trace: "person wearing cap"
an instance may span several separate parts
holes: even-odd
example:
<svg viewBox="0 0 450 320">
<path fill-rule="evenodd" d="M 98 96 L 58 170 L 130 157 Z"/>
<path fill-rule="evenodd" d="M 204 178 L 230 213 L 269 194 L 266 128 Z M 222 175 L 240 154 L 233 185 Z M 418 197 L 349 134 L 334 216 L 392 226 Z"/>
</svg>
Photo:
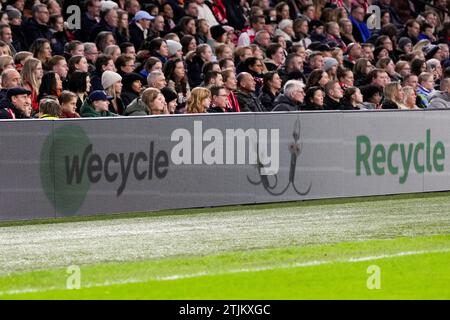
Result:
<svg viewBox="0 0 450 320">
<path fill-rule="evenodd" d="M 140 74 L 136 73 L 129 73 L 124 75 L 122 79 L 123 86 L 122 91 L 120 96 L 122 101 L 125 106 L 129 105 L 132 101 L 138 97 L 141 91 L 143 84 L 145 80 Z"/>
<path fill-rule="evenodd" d="M 169 50 L 169 59 L 174 58 L 182 58 L 183 56 L 182 46 L 179 42 L 172 40 L 166 40 L 167 45 Z"/>
<path fill-rule="evenodd" d="M 2 101 L 1 105 L 3 106 L 0 110 L 0 119 L 26 119 L 31 118 L 32 107 L 31 106 L 31 91 L 28 90 L 22 87 L 14 87 L 9 89 L 8 89 L 6 97 Z"/>
<path fill-rule="evenodd" d="M 136 50 L 140 49 L 141 45 L 144 41 L 147 38 L 151 22 L 155 18 L 145 11 L 138 11 L 132 20 L 129 26 L 130 42 L 134 45 Z"/>
<path fill-rule="evenodd" d="M 81 117 L 113 117 L 118 115 L 109 111 L 109 100 L 113 99 L 113 97 L 107 95 L 105 91 L 101 90 L 95 90 L 90 94 L 88 99 L 85 100 L 81 108 L 80 113 Z"/>
<path fill-rule="evenodd" d="M 113 98 L 110 101 L 109 107 L 109 111 L 118 115 L 122 115 L 125 107 L 120 97 L 123 85 L 122 84 L 122 77 L 117 73 L 112 71 L 106 70 L 102 75 L 102 85 L 107 94 Z"/>
<path fill-rule="evenodd" d="M 397 47 L 395 51 L 395 55 L 398 57 L 403 54 L 408 54 L 412 52 L 412 42 L 410 38 L 406 37 L 402 37 L 398 40 L 397 45 Z"/>
<path fill-rule="evenodd" d="M 329 57 L 325 57 L 324 60 L 324 70 L 328 75 L 331 80 L 335 80 L 337 76 L 337 71 L 339 63 L 338 62 L 335 58 Z"/>
<path fill-rule="evenodd" d="M 164 97 L 167 104 L 167 109 L 170 114 L 174 114 L 175 113 L 177 108 L 177 104 L 178 96 L 176 92 L 171 89 L 167 87 L 164 88 L 160 90 Z"/>
</svg>

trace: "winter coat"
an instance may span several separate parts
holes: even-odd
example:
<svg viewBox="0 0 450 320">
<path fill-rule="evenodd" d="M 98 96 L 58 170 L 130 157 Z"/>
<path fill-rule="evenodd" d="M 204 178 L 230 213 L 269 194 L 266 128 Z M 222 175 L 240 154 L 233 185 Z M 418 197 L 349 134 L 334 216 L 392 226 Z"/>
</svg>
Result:
<svg viewBox="0 0 450 320">
<path fill-rule="evenodd" d="M 275 99 L 274 104 L 275 106 L 272 111 L 274 112 L 281 111 L 299 111 L 301 106 L 299 103 L 297 103 L 284 94 L 281 94 Z"/>
<path fill-rule="evenodd" d="M 52 33 L 50 30 L 49 26 L 40 24 L 33 18 L 30 18 L 23 23 L 23 30 L 26 30 L 25 35 L 27 42 L 28 49 L 34 41 L 35 40 L 39 38 L 44 38 L 49 40 L 50 41 L 52 37 Z"/>
<path fill-rule="evenodd" d="M 240 106 L 240 111 L 243 112 L 265 112 L 267 111 L 263 106 L 256 96 L 253 94 L 248 94 L 241 91 L 238 91 L 236 94 L 237 99 Z"/>
<path fill-rule="evenodd" d="M 450 96 L 447 92 L 437 91 L 436 92 L 430 95 L 429 98 L 430 103 L 428 108 L 433 109 L 443 109 L 450 108 Z"/>
<path fill-rule="evenodd" d="M 341 104 L 341 102 L 333 100 L 327 94 L 324 99 L 324 110 L 344 110 L 345 106 Z"/>
<path fill-rule="evenodd" d="M 276 96 L 272 94 L 273 93 L 268 90 L 265 90 L 263 89 L 260 94 L 258 98 L 265 109 L 265 110 L 270 111 L 274 108 L 274 103 Z"/>
<path fill-rule="evenodd" d="M 23 119 L 30 118 L 26 116 L 18 109 L 15 106 L 9 99 L 5 98 L 0 101 L 0 119 Z"/>
<path fill-rule="evenodd" d="M 118 116 L 118 115 L 109 111 L 99 111 L 101 112 L 96 111 L 89 99 L 86 99 L 83 104 L 81 108 L 81 114 L 80 112 L 81 117 L 114 117 Z"/>
<path fill-rule="evenodd" d="M 139 97 L 135 99 L 127 106 L 127 107 L 124 112 L 123 116 L 144 116 L 151 115 L 151 114 L 146 104 Z"/>
</svg>

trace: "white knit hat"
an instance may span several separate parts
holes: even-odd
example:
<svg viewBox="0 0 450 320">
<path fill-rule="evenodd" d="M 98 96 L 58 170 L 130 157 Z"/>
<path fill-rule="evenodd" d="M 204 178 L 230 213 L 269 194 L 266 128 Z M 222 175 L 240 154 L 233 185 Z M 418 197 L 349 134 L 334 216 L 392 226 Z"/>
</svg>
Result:
<svg viewBox="0 0 450 320">
<path fill-rule="evenodd" d="M 282 30 L 290 26 L 291 28 L 293 25 L 293 21 L 289 19 L 284 19 L 279 22 L 278 27 L 281 31 Z"/>
<path fill-rule="evenodd" d="M 117 82 L 122 80 L 122 78 L 118 73 L 111 71 L 107 70 L 103 72 L 101 80 L 103 88 L 106 90 Z"/>
<path fill-rule="evenodd" d="M 166 40 L 167 45 L 169 50 L 169 54 L 170 56 L 174 56 L 177 52 L 177 51 L 182 50 L 182 46 L 179 42 L 172 40 Z"/>
</svg>

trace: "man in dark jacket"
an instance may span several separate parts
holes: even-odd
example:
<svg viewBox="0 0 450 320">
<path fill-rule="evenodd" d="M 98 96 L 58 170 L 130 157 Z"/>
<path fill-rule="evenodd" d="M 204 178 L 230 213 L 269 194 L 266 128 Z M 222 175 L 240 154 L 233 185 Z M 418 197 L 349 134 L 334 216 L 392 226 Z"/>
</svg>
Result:
<svg viewBox="0 0 450 320">
<path fill-rule="evenodd" d="M 25 34 L 27 42 L 28 48 L 33 42 L 33 41 L 39 38 L 44 38 L 50 41 L 52 37 L 52 33 L 48 25 L 49 19 L 49 12 L 46 5 L 42 4 L 37 4 L 32 7 L 32 12 L 33 18 L 26 20 L 23 24 L 23 30 L 26 30 Z"/>
<path fill-rule="evenodd" d="M 237 84 L 238 90 L 236 95 L 238 102 L 240 106 L 240 112 L 263 112 L 267 111 L 262 105 L 258 98 L 254 94 L 256 87 L 256 83 L 251 74 L 246 72 L 241 72 L 237 78 Z"/>
<path fill-rule="evenodd" d="M 118 46 L 125 41 L 118 31 L 118 15 L 117 8 L 114 7 L 106 10 L 101 13 L 102 17 L 99 26 L 95 27 L 90 35 L 90 41 L 94 43 L 98 34 L 103 31 L 107 31 L 112 32 Z"/>
<path fill-rule="evenodd" d="M 341 103 L 341 99 L 343 98 L 343 91 L 337 80 L 333 80 L 328 82 L 325 86 L 325 92 L 326 96 L 324 99 L 324 110 L 342 110 L 346 108 L 344 104 Z"/>
<path fill-rule="evenodd" d="M 6 98 L 3 99 L 0 103 L 0 119 L 25 119 L 31 117 L 31 92 L 23 87 L 16 87 L 8 89 Z"/>
<path fill-rule="evenodd" d="M 275 107 L 272 111 L 299 111 L 302 103 L 303 103 L 305 95 L 304 90 L 304 85 L 302 81 L 296 80 L 288 80 L 284 86 L 284 93 L 279 95 L 274 101 Z"/>
<path fill-rule="evenodd" d="M 83 13 L 81 17 L 81 27 L 79 30 L 75 30 L 74 34 L 77 39 L 83 42 L 88 41 L 91 33 L 97 26 L 98 28 L 100 24 L 101 0 L 88 0 L 85 4 L 85 8 L 86 12 Z"/>
<path fill-rule="evenodd" d="M 132 20 L 129 26 L 130 38 L 130 42 L 132 42 L 137 52 L 139 50 L 142 44 L 146 39 L 148 35 L 148 29 L 149 31 L 151 21 L 155 18 L 145 11 L 138 11 Z"/>
</svg>

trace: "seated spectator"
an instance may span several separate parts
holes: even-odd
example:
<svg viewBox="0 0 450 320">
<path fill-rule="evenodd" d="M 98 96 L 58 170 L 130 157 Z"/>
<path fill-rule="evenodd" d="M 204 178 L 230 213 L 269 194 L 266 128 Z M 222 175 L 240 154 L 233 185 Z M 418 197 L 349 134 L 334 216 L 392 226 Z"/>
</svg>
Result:
<svg viewBox="0 0 450 320">
<path fill-rule="evenodd" d="M 124 106 L 128 105 L 135 99 L 140 95 L 143 84 L 146 80 L 136 73 L 126 73 L 122 78 L 123 88 L 120 96 Z"/>
<path fill-rule="evenodd" d="M 301 106 L 304 101 L 305 94 L 304 91 L 304 85 L 302 81 L 296 80 L 290 80 L 286 82 L 283 88 L 283 94 L 281 94 L 275 99 L 274 104 L 275 106 L 272 111 L 274 112 L 283 111 L 297 111 L 301 110 Z"/>
<path fill-rule="evenodd" d="M 104 54 L 109 55 L 110 55 L 114 63 L 116 63 L 116 61 L 121 54 L 121 50 L 119 46 L 115 45 L 108 45 L 103 51 Z"/>
<path fill-rule="evenodd" d="M 324 57 L 324 70 L 328 75 L 330 80 L 336 80 L 337 78 L 337 72 L 339 64 L 337 60 L 334 58 L 330 57 L 326 57 L 325 59 Z"/>
<path fill-rule="evenodd" d="M 89 68 L 89 66 L 87 60 L 84 56 L 80 55 L 75 55 L 70 58 L 68 62 L 69 74 L 71 74 L 76 71 L 87 72 L 88 72 Z"/>
<path fill-rule="evenodd" d="M 37 59 L 33 58 L 29 58 L 25 63 L 22 72 L 22 76 L 23 84 L 24 88 L 31 92 L 31 104 L 34 112 L 38 112 L 38 108 L 39 106 L 38 102 L 39 88 L 40 87 L 43 75 L 43 69 L 41 61 Z"/>
<path fill-rule="evenodd" d="M 64 45 L 69 42 L 66 32 L 64 24 L 64 17 L 60 14 L 50 15 L 49 23 L 52 36 L 50 40 L 51 47 L 53 54 L 60 55 L 64 55 Z M 56 3 L 55 0 L 52 1 Z"/>
<path fill-rule="evenodd" d="M 95 42 L 96 46 L 100 52 L 104 53 L 105 48 L 111 45 L 115 45 L 116 43 L 116 41 L 112 33 L 112 32 L 107 31 L 103 31 L 98 34 L 93 42 Z"/>
<path fill-rule="evenodd" d="M 389 58 L 382 58 L 377 62 L 376 67 L 382 70 L 386 71 L 391 81 L 392 82 L 401 81 L 401 77 L 395 70 L 395 65 L 393 61 Z"/>
<path fill-rule="evenodd" d="M 187 71 L 189 83 L 191 88 L 199 86 L 202 80 L 201 78 L 203 66 L 206 63 L 212 61 L 213 54 L 211 49 L 208 44 L 200 44 L 194 53 L 186 57 Z"/>
<path fill-rule="evenodd" d="M 162 72 L 163 68 L 163 64 L 162 63 L 158 58 L 154 57 L 149 57 L 145 62 L 142 69 L 138 68 L 135 69 L 135 72 L 139 72 L 139 74 L 143 76 L 146 80 L 149 74 L 149 73 L 154 71 L 158 71 Z"/>
<path fill-rule="evenodd" d="M 265 110 L 270 111 L 273 109 L 275 99 L 279 93 L 282 86 L 282 79 L 276 71 L 271 71 L 264 74 L 263 79 L 263 86 L 260 95 L 258 97 Z"/>
<path fill-rule="evenodd" d="M 167 110 L 169 114 L 175 114 L 177 110 L 178 106 L 177 100 L 178 102 L 178 96 L 176 92 L 171 89 L 167 87 L 166 87 L 161 90 L 161 92 L 165 99 L 167 106 Z"/>
<path fill-rule="evenodd" d="M 10 56 L 5 55 L 1 56 L 0 57 L 0 73 L 4 71 L 6 69 L 15 69 L 14 59 Z"/>
<path fill-rule="evenodd" d="M 80 116 L 78 112 L 77 111 L 77 100 L 78 98 L 76 94 L 70 91 L 66 90 L 62 92 L 60 98 L 59 96 L 59 100 L 61 107 L 61 111 L 60 118 L 80 118 Z"/>
<path fill-rule="evenodd" d="M 33 55 L 33 57 L 41 61 L 44 66 L 51 58 L 52 56 L 52 50 L 50 45 L 50 41 L 48 39 L 40 38 L 38 39 L 37 39 L 31 44 L 30 49 Z"/>
<path fill-rule="evenodd" d="M 209 107 L 211 102 L 211 93 L 209 89 L 200 87 L 197 87 L 192 90 L 190 95 L 187 101 L 187 104 L 186 113 L 205 113 Z"/>
<path fill-rule="evenodd" d="M 103 54 L 100 54 L 97 59 L 95 65 L 95 70 L 92 74 L 91 80 L 92 88 L 93 91 L 98 90 L 105 90 L 102 86 L 101 78 L 103 73 L 106 71 L 111 71 L 115 72 L 116 70 L 114 63 L 111 56 Z"/>
<path fill-rule="evenodd" d="M 139 116 L 168 114 L 167 105 L 165 99 L 163 95 L 159 89 L 153 88 L 148 88 L 143 91 L 142 96 L 137 98 L 130 103 L 124 112 L 124 116 Z"/>
<path fill-rule="evenodd" d="M 169 59 L 177 58 L 182 59 L 183 57 L 182 45 L 178 42 L 173 40 L 166 40 L 169 51 Z"/>
<path fill-rule="evenodd" d="M 133 44 L 136 50 L 138 51 L 143 43 L 147 38 L 151 22 L 155 18 L 145 11 L 138 11 L 131 21 L 129 25 L 130 40 Z"/>
<path fill-rule="evenodd" d="M 409 109 L 421 109 L 416 105 L 416 101 L 417 97 L 416 91 L 413 87 L 409 86 L 405 86 L 404 88 L 403 86 L 404 99 L 403 104 Z"/>
<path fill-rule="evenodd" d="M 342 104 L 346 106 L 342 109 L 348 110 L 352 110 L 367 109 L 362 105 L 363 101 L 363 97 L 359 88 L 355 87 L 348 87 L 345 91 L 342 100 Z"/>
<path fill-rule="evenodd" d="M 91 82 L 89 74 L 86 72 L 79 71 L 75 71 L 70 77 L 69 81 L 68 79 L 67 89 L 76 94 L 77 99 L 76 104 L 76 111 L 79 113 L 84 102 L 88 97 L 91 90 Z"/>
<path fill-rule="evenodd" d="M 131 56 L 125 54 L 121 54 L 117 59 L 115 62 L 115 66 L 118 74 L 120 74 L 122 77 L 127 74 L 133 73 L 135 68 L 135 59 Z"/>
<path fill-rule="evenodd" d="M 241 113 L 242 112 L 262 112 L 267 111 L 262 105 L 258 98 L 254 94 L 256 89 L 256 85 L 255 81 L 252 76 L 252 75 L 246 72 L 243 72 L 238 75 L 237 80 L 237 88 L 238 88 L 236 96 L 239 103 Z"/>
<path fill-rule="evenodd" d="M 168 48 L 166 40 L 162 38 L 157 38 L 153 39 L 149 42 L 145 41 L 142 47 L 143 50 L 148 50 L 151 56 L 158 58 L 164 65 L 166 63 L 169 57 L 169 48 Z"/>
<path fill-rule="evenodd" d="M 337 79 L 339 82 L 339 83 L 343 90 L 345 90 L 350 87 L 354 86 L 354 77 L 353 73 L 350 69 L 344 68 L 338 68 L 337 73 Z"/>
<path fill-rule="evenodd" d="M 370 84 L 361 87 L 361 92 L 363 96 L 363 100 L 364 100 L 363 104 L 366 108 L 367 109 L 380 109 L 381 107 L 382 93 L 382 88 L 376 85 Z"/>
<path fill-rule="evenodd" d="M 38 4 L 33 5 L 32 10 L 32 17 L 24 22 L 23 26 L 26 31 L 25 35 L 27 42 L 28 48 L 32 44 L 35 39 L 44 38 L 50 41 L 52 37 L 52 32 L 47 24 L 49 21 L 49 12 L 46 5 L 38 3 Z"/>
<path fill-rule="evenodd" d="M 63 87 L 66 86 L 66 80 L 68 73 L 68 65 L 64 57 L 59 55 L 56 55 L 51 58 L 47 64 L 47 67 L 48 71 L 52 71 L 57 72 L 63 82 Z"/>
<path fill-rule="evenodd" d="M 286 60 L 285 51 L 281 46 L 281 45 L 277 43 L 272 43 L 274 44 L 270 44 L 266 51 L 267 61 L 265 61 L 266 66 L 269 71 L 272 71 L 277 70 L 282 68 L 285 61 Z"/>
<path fill-rule="evenodd" d="M 51 98 L 48 97 L 41 100 L 40 99 L 39 108 L 39 119 L 59 119 L 61 112 L 61 107 L 57 99 Z"/>
<path fill-rule="evenodd" d="M 148 86 L 151 87 L 156 88 L 160 90 L 168 85 L 167 84 L 165 77 L 163 73 L 159 71 L 154 71 L 148 74 L 147 80 Z"/>
<path fill-rule="evenodd" d="M 105 71 L 102 75 L 102 85 L 107 95 L 113 97 L 109 101 L 109 111 L 118 115 L 122 115 L 125 108 L 122 101 L 120 97 L 123 85 L 122 84 L 122 77 L 118 73 L 111 71 Z"/>
<path fill-rule="evenodd" d="M 435 84 L 434 79 L 432 74 L 424 72 L 419 75 L 418 79 L 418 83 L 417 94 L 419 99 L 418 100 L 418 107 L 421 108 L 428 108 L 429 104 L 429 97 L 434 91 L 434 86 Z"/>
<path fill-rule="evenodd" d="M 222 70 L 222 74 L 224 85 L 224 87 L 228 95 L 227 102 L 227 108 L 228 112 L 240 112 L 240 106 L 237 97 L 235 93 L 235 90 L 237 90 L 237 83 L 235 71 L 231 69 L 227 69 L 223 71 Z"/>
<path fill-rule="evenodd" d="M 89 98 L 85 100 L 81 108 L 81 114 L 80 112 L 81 117 L 114 117 L 118 115 L 109 111 L 109 100 L 114 98 L 110 96 L 107 96 L 105 91 L 97 90 L 92 92 L 89 96 Z"/>
<path fill-rule="evenodd" d="M 50 71 L 45 74 L 42 78 L 41 84 L 39 88 L 39 94 L 37 99 L 39 101 L 47 96 L 54 96 L 57 98 L 61 95 L 62 91 L 62 81 L 58 74 L 56 72 Z"/>
<path fill-rule="evenodd" d="M 324 99 L 324 110 L 345 110 L 346 106 L 341 104 L 341 100 L 343 96 L 343 90 L 337 80 L 333 80 L 335 81 L 329 81 L 325 86 L 325 95 L 326 95 Z"/>
<path fill-rule="evenodd" d="M 207 110 L 208 113 L 220 113 L 227 112 L 227 99 L 228 95 L 224 87 L 215 85 L 210 88 L 211 94 L 211 104 Z"/>
<path fill-rule="evenodd" d="M 324 106 L 324 94 L 323 89 L 319 86 L 314 86 L 307 89 L 305 97 L 305 102 L 303 106 L 300 108 L 303 110 L 323 110 Z"/>
<path fill-rule="evenodd" d="M 2 100 L 0 111 L 0 119 L 24 119 L 31 118 L 31 114 L 32 110 L 31 103 L 30 91 L 22 87 L 16 87 L 8 89 L 6 97 L 4 103 Z"/>
<path fill-rule="evenodd" d="M 354 75 L 354 82 L 355 86 L 359 86 L 367 84 L 367 77 L 370 71 L 371 71 L 375 68 L 374 67 L 370 61 L 368 61 L 370 60 L 365 58 L 361 58 L 356 61 L 353 71 Z"/>
<path fill-rule="evenodd" d="M 167 87 L 171 89 L 177 93 L 179 98 L 178 103 L 180 108 L 184 107 L 184 105 L 190 93 L 190 87 L 185 69 L 184 62 L 180 58 L 176 58 L 168 61 L 164 68 L 164 72 L 165 78 L 168 82 Z"/>
<path fill-rule="evenodd" d="M 324 89 L 326 84 L 330 81 L 330 79 L 327 73 L 323 70 L 318 69 L 313 71 L 310 75 L 306 84 L 306 90 L 307 90 L 311 87 L 318 86 Z"/>
<path fill-rule="evenodd" d="M 20 74 L 17 70 L 13 69 L 5 69 L 1 74 L 1 84 L 0 97 L 0 101 L 6 98 L 7 91 L 8 89 L 21 86 L 22 82 L 22 80 Z M 0 103 L 0 107 L 1 109 L 1 105 Z"/>
<path fill-rule="evenodd" d="M 428 108 L 437 109 L 446 109 L 450 108 L 450 78 L 447 78 L 442 81 L 441 82 L 440 91 L 437 91 L 431 94 L 430 93 L 429 99 L 430 103 Z"/>
</svg>

